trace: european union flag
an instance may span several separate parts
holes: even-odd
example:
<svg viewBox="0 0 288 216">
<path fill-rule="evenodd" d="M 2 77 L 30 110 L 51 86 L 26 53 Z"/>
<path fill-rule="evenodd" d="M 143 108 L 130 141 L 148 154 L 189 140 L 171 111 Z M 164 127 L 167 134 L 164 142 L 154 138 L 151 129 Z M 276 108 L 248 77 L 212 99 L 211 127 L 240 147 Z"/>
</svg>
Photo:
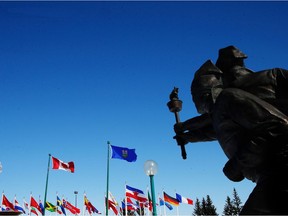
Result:
<svg viewBox="0 0 288 216">
<path fill-rule="evenodd" d="M 115 158 L 125 160 L 129 162 L 135 162 L 137 160 L 137 156 L 135 150 L 136 149 L 130 149 L 123 147 L 119 147 L 111 145 L 112 153 L 112 154 L 111 158 Z"/>
</svg>

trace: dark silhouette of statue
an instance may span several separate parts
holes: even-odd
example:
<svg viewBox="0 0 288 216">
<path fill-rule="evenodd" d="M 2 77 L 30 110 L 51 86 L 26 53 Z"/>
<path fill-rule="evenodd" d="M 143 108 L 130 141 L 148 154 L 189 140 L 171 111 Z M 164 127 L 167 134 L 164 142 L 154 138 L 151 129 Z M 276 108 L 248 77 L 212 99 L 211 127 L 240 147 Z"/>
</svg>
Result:
<svg viewBox="0 0 288 216">
<path fill-rule="evenodd" d="M 186 144 L 190 142 L 199 142 L 217 140 L 221 146 L 228 159 L 223 169 L 224 174 L 232 181 L 239 182 L 245 178 L 256 183 L 256 185 L 242 209 L 240 215 L 255 215 L 259 214 L 274 215 L 288 215 L 288 207 L 287 203 L 288 197 L 288 83 L 288 71 L 281 68 L 276 68 L 255 72 L 245 67 L 244 59 L 248 57 L 233 45 L 219 50 L 219 56 L 215 66 L 211 60 L 206 61 L 195 73 L 191 86 L 192 98 L 197 110 L 200 115 L 174 125 L 176 134 L 175 138 Z"/>
</svg>

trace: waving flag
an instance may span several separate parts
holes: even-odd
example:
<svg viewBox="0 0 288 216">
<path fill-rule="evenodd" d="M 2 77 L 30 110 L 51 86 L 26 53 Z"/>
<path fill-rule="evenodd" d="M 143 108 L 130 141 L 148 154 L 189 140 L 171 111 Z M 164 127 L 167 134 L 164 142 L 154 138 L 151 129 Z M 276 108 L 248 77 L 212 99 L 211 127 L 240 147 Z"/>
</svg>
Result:
<svg viewBox="0 0 288 216">
<path fill-rule="evenodd" d="M 137 156 L 135 150 L 136 149 L 129 149 L 124 147 L 120 147 L 111 145 L 112 153 L 112 154 L 111 158 L 115 158 L 125 160 L 129 162 L 135 162 L 137 160 Z"/>
<path fill-rule="evenodd" d="M 181 195 L 176 193 L 176 199 L 181 203 L 183 203 L 193 205 L 193 200 L 188 198 L 186 198 L 182 196 Z"/>
<path fill-rule="evenodd" d="M 166 207 L 170 210 L 174 209 L 173 208 L 170 204 L 166 202 L 162 199 L 159 197 L 159 205 L 162 206 L 165 204 Z"/>
<path fill-rule="evenodd" d="M 87 198 L 85 194 L 84 196 L 84 203 L 86 207 L 87 211 L 88 209 L 89 214 L 95 213 L 100 214 L 101 214 L 92 204 Z"/>
<path fill-rule="evenodd" d="M 63 205 L 62 202 L 58 196 L 57 197 L 57 207 L 58 205 L 61 209 L 64 215 L 66 215 L 66 213 Z"/>
<path fill-rule="evenodd" d="M 50 203 L 51 202 L 46 201 L 46 208 L 45 209 L 51 212 L 56 212 L 57 208 L 57 207 Z"/>
<path fill-rule="evenodd" d="M 25 201 L 27 200 L 23 199 L 25 209 L 29 212 L 29 204 Z"/>
<path fill-rule="evenodd" d="M 112 211 L 116 214 L 114 215 L 118 215 L 118 210 L 116 205 L 112 200 L 108 199 L 108 209 L 112 209 Z M 105 204 L 106 206 L 106 201 L 107 199 L 105 196 Z"/>
<path fill-rule="evenodd" d="M 108 199 L 108 209 L 112 209 L 112 211 L 116 214 L 114 215 L 118 215 L 119 212 L 117 206 L 118 208 L 118 204 L 116 200 L 110 191 L 109 190 Z M 106 206 L 106 201 L 105 204 Z"/>
<path fill-rule="evenodd" d="M 164 197 L 164 201 L 169 203 L 175 206 L 178 206 L 179 205 L 179 201 L 177 199 L 170 196 L 164 192 L 163 191 Z"/>
<path fill-rule="evenodd" d="M 68 209 L 72 214 L 80 214 L 80 209 L 74 206 L 70 203 L 67 201 L 63 199 L 63 204 L 64 208 Z"/>
<path fill-rule="evenodd" d="M 25 212 L 24 208 L 20 205 L 16 199 L 15 197 L 14 202 L 14 206 L 15 210 L 21 212 L 25 214 Z"/>
<path fill-rule="evenodd" d="M 109 200 L 110 200 L 114 203 L 115 203 L 116 206 L 118 206 L 118 203 L 110 191 L 109 190 L 108 197 L 109 195 Z"/>
<path fill-rule="evenodd" d="M 128 197 L 127 200 L 127 210 L 128 210 L 132 211 L 137 210 L 137 206 L 133 203 L 131 199 Z M 126 203 L 122 201 L 122 209 L 125 209 L 126 208 L 125 204 Z"/>
<path fill-rule="evenodd" d="M 3 193 L 2 198 L 2 209 L 5 210 L 15 210 L 14 207 L 14 206 L 7 198 Z"/>
<path fill-rule="evenodd" d="M 37 215 L 39 214 L 37 213 L 43 214 L 42 210 L 39 205 L 37 201 L 32 197 L 32 196 L 31 194 L 30 203 L 30 209 L 31 213 L 33 213 Z"/>
<path fill-rule="evenodd" d="M 147 202 L 148 200 L 143 191 L 129 186 L 127 184 L 126 187 L 126 196 L 129 197 L 133 198 L 139 201 L 140 202 Z"/>
<path fill-rule="evenodd" d="M 74 168 L 74 162 L 70 162 L 66 163 L 52 156 L 52 161 L 53 165 L 52 169 L 58 169 L 68 171 L 72 173 L 74 173 L 75 166 Z"/>
<path fill-rule="evenodd" d="M 41 199 L 39 197 L 39 204 L 41 211 L 42 215 L 44 213 L 45 209 L 44 210 L 44 205 L 42 203 Z"/>
<path fill-rule="evenodd" d="M 149 191 L 148 192 L 148 202 L 146 202 L 146 207 L 148 207 L 148 210 L 152 212 L 153 208 L 153 205 L 151 197 Z"/>
</svg>

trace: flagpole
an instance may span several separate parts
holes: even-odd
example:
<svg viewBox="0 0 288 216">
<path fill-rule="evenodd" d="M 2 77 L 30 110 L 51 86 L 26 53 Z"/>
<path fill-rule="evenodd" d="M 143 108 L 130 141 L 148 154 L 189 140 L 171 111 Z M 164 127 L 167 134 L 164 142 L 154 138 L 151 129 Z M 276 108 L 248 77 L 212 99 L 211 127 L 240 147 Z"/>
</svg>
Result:
<svg viewBox="0 0 288 216">
<path fill-rule="evenodd" d="M 109 168 L 110 152 L 110 143 L 111 142 L 107 141 L 108 150 L 107 161 L 107 174 L 106 189 L 106 200 L 105 198 L 106 206 L 106 216 L 108 216 L 108 199 L 109 183 Z"/>
<path fill-rule="evenodd" d="M 150 216 L 150 212 L 149 208 L 150 204 L 149 199 L 148 197 L 148 206 L 147 204 L 148 208 L 147 206 L 146 216 Z M 149 189 L 147 185 L 147 194 L 149 194 Z M 145 213 L 145 212 L 144 211 L 144 213 Z"/>
<path fill-rule="evenodd" d="M 177 206 L 177 216 L 179 216 L 179 212 L 178 205 Z M 175 189 L 175 193 L 176 195 L 176 191 Z"/>
<path fill-rule="evenodd" d="M 127 185 L 125 181 L 125 216 L 129 215 L 128 214 L 127 200 L 126 191 Z"/>
<path fill-rule="evenodd" d="M 164 216 L 166 216 L 166 201 L 164 199 L 164 190 L 162 190 L 163 199 L 164 203 Z"/>
<path fill-rule="evenodd" d="M 158 192 L 158 199 L 160 211 L 160 215 L 163 216 L 162 213 L 162 209 L 160 203 L 160 194 Z M 165 207 L 165 202 L 163 206 Z M 163 201 L 164 203 L 164 200 Z"/>
<path fill-rule="evenodd" d="M 30 196 L 29 207 L 29 212 L 30 214 L 27 215 L 31 215 L 31 205 L 32 192 L 30 192 Z"/>
<path fill-rule="evenodd" d="M 45 216 L 46 201 L 47 194 L 48 182 L 49 174 L 50 164 L 50 160 L 51 154 L 47 155 L 49 156 L 48 159 L 48 166 L 47 170 L 46 183 L 45 191 L 44 200 L 44 207 L 43 216 Z"/>
<path fill-rule="evenodd" d="M 176 206 L 177 208 L 177 216 L 179 216 L 179 210 L 178 206 Z"/>
<path fill-rule="evenodd" d="M 85 198 L 84 200 L 84 204 L 82 209 L 83 213 L 84 216 L 85 216 L 86 211 L 85 204 Z M 85 196 L 85 192 L 84 190 L 83 199 Z"/>
<path fill-rule="evenodd" d="M 1 212 L 2 210 L 2 206 L 3 200 L 4 190 L 2 191 L 1 202 Z"/>
<path fill-rule="evenodd" d="M 56 215 L 58 215 L 58 201 L 57 196 L 58 198 L 58 192 L 56 190 Z"/>
</svg>

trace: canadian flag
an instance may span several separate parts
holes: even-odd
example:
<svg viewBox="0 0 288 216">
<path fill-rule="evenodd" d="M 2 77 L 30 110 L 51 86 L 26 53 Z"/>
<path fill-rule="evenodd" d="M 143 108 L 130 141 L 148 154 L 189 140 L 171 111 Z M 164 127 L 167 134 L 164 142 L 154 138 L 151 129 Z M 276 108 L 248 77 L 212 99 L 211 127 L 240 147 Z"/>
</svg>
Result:
<svg viewBox="0 0 288 216">
<path fill-rule="evenodd" d="M 52 156 L 52 161 L 53 165 L 52 169 L 59 169 L 71 172 L 72 173 L 74 173 L 74 162 L 70 162 L 66 163 Z"/>
</svg>

